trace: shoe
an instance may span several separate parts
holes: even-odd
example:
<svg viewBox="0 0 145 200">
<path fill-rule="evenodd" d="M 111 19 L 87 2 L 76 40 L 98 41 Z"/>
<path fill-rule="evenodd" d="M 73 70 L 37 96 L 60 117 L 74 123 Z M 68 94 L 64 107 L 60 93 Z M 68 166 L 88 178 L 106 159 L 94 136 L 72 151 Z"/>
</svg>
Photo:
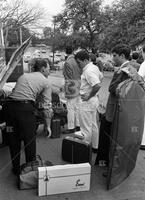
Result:
<svg viewBox="0 0 145 200">
<path fill-rule="evenodd" d="M 94 148 L 92 148 L 92 152 L 95 153 L 99 152 L 98 151 L 98 149 Z"/>
<path fill-rule="evenodd" d="M 78 131 L 80 131 L 80 127 L 78 126 L 76 126 L 75 129 L 76 133 Z"/>
<path fill-rule="evenodd" d="M 66 130 L 63 132 L 61 133 L 64 134 L 70 134 L 75 133 L 75 129 L 70 129 Z"/>
</svg>

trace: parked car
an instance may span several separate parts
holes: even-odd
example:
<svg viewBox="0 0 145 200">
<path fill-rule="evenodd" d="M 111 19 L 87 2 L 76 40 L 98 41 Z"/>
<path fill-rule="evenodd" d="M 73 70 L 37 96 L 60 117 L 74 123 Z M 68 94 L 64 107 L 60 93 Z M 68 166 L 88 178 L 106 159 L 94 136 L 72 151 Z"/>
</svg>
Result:
<svg viewBox="0 0 145 200">
<path fill-rule="evenodd" d="M 46 52 L 46 49 L 42 49 L 41 52 L 43 54 L 47 53 Z"/>
<path fill-rule="evenodd" d="M 54 54 L 54 64 L 58 64 L 61 60 L 61 54 Z M 49 55 L 51 62 L 53 62 L 53 54 L 51 54 Z"/>
<path fill-rule="evenodd" d="M 61 60 L 62 55 L 57 53 L 56 55 L 55 53 L 55 58 L 57 61 L 58 62 L 62 61 Z"/>
<path fill-rule="evenodd" d="M 41 58 L 41 51 L 37 49 L 38 50 L 34 50 L 36 51 L 33 53 L 33 58 Z"/>
</svg>

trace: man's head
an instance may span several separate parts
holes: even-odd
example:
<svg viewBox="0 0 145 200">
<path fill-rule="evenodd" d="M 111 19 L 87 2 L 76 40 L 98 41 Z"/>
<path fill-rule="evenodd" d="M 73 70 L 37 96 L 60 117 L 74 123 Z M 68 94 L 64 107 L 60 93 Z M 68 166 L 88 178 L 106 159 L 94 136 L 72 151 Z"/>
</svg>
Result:
<svg viewBox="0 0 145 200">
<path fill-rule="evenodd" d="M 144 61 L 145 59 L 145 46 L 143 46 L 142 49 L 142 54 Z"/>
<path fill-rule="evenodd" d="M 118 45 L 117 45 L 113 48 L 111 52 L 112 52 L 113 58 L 113 62 L 114 60 L 115 65 L 119 67 L 120 66 L 126 61 L 130 59 L 130 54 L 131 50 L 129 46 L 128 45 L 120 44 Z"/>
<path fill-rule="evenodd" d="M 69 55 L 73 53 L 73 48 L 71 46 L 67 46 L 66 49 L 66 54 Z"/>
<path fill-rule="evenodd" d="M 35 59 L 35 62 L 33 68 L 35 73 L 36 72 L 41 72 L 45 77 L 49 77 L 48 76 L 50 73 L 50 66 L 48 62 L 44 59 Z"/>
<path fill-rule="evenodd" d="M 89 53 L 85 50 L 80 50 L 80 51 L 76 53 L 75 58 L 81 69 L 82 69 L 90 62 Z"/>
</svg>

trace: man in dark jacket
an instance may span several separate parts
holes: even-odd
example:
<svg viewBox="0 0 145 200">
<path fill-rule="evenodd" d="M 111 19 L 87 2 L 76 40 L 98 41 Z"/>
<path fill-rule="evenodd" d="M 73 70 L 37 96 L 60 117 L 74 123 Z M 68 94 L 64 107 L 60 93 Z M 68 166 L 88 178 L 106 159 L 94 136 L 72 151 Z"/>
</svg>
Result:
<svg viewBox="0 0 145 200">
<path fill-rule="evenodd" d="M 114 73 L 112 80 L 109 87 L 109 92 L 110 92 L 106 108 L 106 111 L 104 120 L 103 125 L 104 123 L 104 131 L 103 129 L 105 140 L 104 138 L 105 143 L 101 142 L 102 146 L 99 147 L 100 149 L 97 156 L 96 163 L 97 165 L 99 162 L 99 160 L 102 160 L 104 164 L 105 163 L 105 161 L 107 165 L 109 162 L 109 154 L 110 140 L 111 126 L 113 122 L 115 113 L 116 105 L 118 99 L 117 92 L 117 88 L 119 84 L 130 77 L 135 78 L 139 81 L 142 86 L 143 84 L 141 78 L 138 74 L 137 71 L 134 66 L 133 62 L 129 61 L 130 57 L 130 53 L 131 51 L 130 47 L 126 45 L 121 44 L 116 46 L 112 49 L 113 60 L 115 64 L 118 68 L 117 69 Z"/>
</svg>

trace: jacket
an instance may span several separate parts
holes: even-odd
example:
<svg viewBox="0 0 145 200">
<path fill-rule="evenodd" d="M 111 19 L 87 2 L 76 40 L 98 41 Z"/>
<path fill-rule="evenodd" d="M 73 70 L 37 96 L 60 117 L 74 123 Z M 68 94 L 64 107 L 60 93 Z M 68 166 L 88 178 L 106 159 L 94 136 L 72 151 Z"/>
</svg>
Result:
<svg viewBox="0 0 145 200">
<path fill-rule="evenodd" d="M 74 57 L 74 55 L 69 55 L 64 65 L 63 73 L 65 81 L 65 97 L 68 98 L 73 98 L 79 95 L 79 92 L 81 80 L 81 71 Z"/>
</svg>

